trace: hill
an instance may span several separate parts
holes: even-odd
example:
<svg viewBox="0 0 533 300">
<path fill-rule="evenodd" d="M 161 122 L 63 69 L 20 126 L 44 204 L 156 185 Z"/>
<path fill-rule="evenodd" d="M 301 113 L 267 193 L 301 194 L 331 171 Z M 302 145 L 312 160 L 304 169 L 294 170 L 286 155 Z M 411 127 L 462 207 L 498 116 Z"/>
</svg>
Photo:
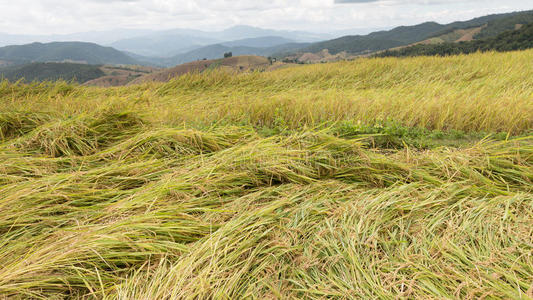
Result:
<svg viewBox="0 0 533 300">
<path fill-rule="evenodd" d="M 533 48 L 533 23 L 522 26 L 522 28 L 502 33 L 496 37 L 465 42 L 453 43 L 421 44 L 399 49 L 392 49 L 376 55 L 382 57 L 393 56 L 400 57 L 404 56 L 437 55 L 452 55 L 473 53 L 479 51 L 508 51 L 523 50 Z"/>
<path fill-rule="evenodd" d="M 139 66 L 123 66 L 101 65 L 94 65 L 67 63 L 29 63 L 31 64 L 15 65 L 0 68 L 0 78 L 7 79 L 12 82 L 23 80 L 26 82 L 58 81 L 57 80 L 73 81 L 81 84 L 106 87 L 124 85 L 137 78 L 159 70 L 158 68 Z"/>
<path fill-rule="evenodd" d="M 443 25 L 433 22 L 429 22 L 413 26 L 401 26 L 388 31 L 381 31 L 372 33 L 367 35 L 351 36 L 347 36 L 331 40 L 315 43 L 300 49 L 296 52 L 303 53 L 316 53 L 326 49 L 332 54 L 343 52 L 355 55 L 362 55 L 407 45 L 443 36 L 452 33 L 456 34 L 460 30 L 475 29 L 481 27 L 480 31 L 473 34 L 472 39 L 494 36 L 508 30 L 511 25 L 513 29 L 518 24 L 524 24 L 533 22 L 533 11 L 491 15 L 473 19 L 468 21 L 455 22 Z M 282 52 L 275 55 L 279 57 L 292 55 L 293 53 Z"/>
<path fill-rule="evenodd" d="M 533 11 L 528 11 L 526 12 L 517 13 L 505 18 L 500 18 L 489 20 L 483 28 L 480 33 L 476 34 L 474 38 L 479 39 L 494 37 L 505 32 L 521 28 L 520 26 L 533 23 Z"/>
<path fill-rule="evenodd" d="M 147 82 L 167 82 L 177 77 L 190 73 L 200 73 L 206 70 L 211 70 L 218 69 L 235 72 L 235 73 L 252 70 L 264 70 L 271 65 L 268 59 L 264 57 L 254 56 L 240 56 L 214 60 L 203 60 L 187 63 L 171 68 L 162 70 L 162 71 L 140 77 L 132 81 L 130 84 L 137 84 Z"/>
<path fill-rule="evenodd" d="M 280 52 L 286 52 L 301 48 L 308 44 L 298 43 L 291 43 L 281 44 L 269 47 L 259 47 L 239 46 L 235 44 L 241 43 L 241 41 L 237 41 L 225 44 L 216 44 L 203 47 L 181 54 L 165 59 L 161 60 L 160 63 L 167 66 L 172 66 L 189 62 L 206 59 L 217 59 L 223 57 L 224 53 L 232 52 L 233 56 L 243 56 L 247 55 L 268 57 Z M 236 45 L 234 46 L 226 46 L 229 45 Z"/>
<path fill-rule="evenodd" d="M 234 74 L 218 71 L 191 74 L 163 83 L 153 83 L 117 88 L 95 88 L 58 82 L 41 84 L 0 82 L 0 298 L 13 299 L 502 299 L 531 298 L 533 273 L 533 100 L 533 49 L 521 52 L 477 53 L 466 56 L 362 59 L 335 63 L 293 66 L 277 71 Z"/>
<path fill-rule="evenodd" d="M 104 73 L 104 75 L 95 79 L 84 82 L 84 85 L 88 86 L 109 87 L 119 86 L 123 86 L 140 77 L 160 71 L 160 69 L 152 67 L 138 66 L 126 66 L 122 67 L 110 66 L 102 66 L 101 69 Z"/>
<path fill-rule="evenodd" d="M 51 43 L 35 43 L 23 45 L 18 45 L 8 46 L 0 48 L 0 60 L 12 61 L 17 63 L 32 62 L 70 62 L 90 64 L 96 65 L 101 64 L 124 65 L 132 65 L 139 64 L 136 60 L 121 52 L 113 48 L 100 46 L 92 43 L 74 42 L 53 42 Z"/>
<path fill-rule="evenodd" d="M 22 79 L 28 82 L 39 81 L 58 81 L 56 80 L 74 81 L 81 83 L 98 78 L 106 74 L 98 66 L 81 64 L 65 63 L 33 63 L 20 66 L 20 65 L 3 68 L 0 68 L 0 77 L 14 82 Z"/>
</svg>

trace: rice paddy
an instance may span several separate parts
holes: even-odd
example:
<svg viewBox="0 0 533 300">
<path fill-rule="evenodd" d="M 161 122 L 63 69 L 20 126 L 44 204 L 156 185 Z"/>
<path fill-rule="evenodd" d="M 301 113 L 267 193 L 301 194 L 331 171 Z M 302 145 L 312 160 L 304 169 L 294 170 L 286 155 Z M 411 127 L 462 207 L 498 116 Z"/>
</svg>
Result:
<svg viewBox="0 0 533 300">
<path fill-rule="evenodd" d="M 35 84 L 0 82 L 0 299 L 510 299 L 533 299 L 533 50 L 438 58 L 374 59 L 294 67 L 268 72 L 233 74 L 215 71 L 183 76 L 168 83 L 153 83 L 117 88 L 84 87 L 63 82 Z"/>
</svg>

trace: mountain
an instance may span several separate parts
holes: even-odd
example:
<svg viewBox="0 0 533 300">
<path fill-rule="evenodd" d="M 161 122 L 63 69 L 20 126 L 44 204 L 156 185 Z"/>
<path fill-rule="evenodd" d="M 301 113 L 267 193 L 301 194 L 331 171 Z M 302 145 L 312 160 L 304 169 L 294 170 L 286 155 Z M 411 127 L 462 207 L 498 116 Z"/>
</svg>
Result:
<svg viewBox="0 0 533 300">
<path fill-rule="evenodd" d="M 299 49 L 299 52 L 307 52 L 316 53 L 328 48 L 330 53 L 336 54 L 344 51 L 353 54 L 365 54 L 411 44 L 452 32 L 459 29 L 464 29 L 485 26 L 478 35 L 483 36 L 493 36 L 507 30 L 509 26 L 526 22 L 533 22 L 533 11 L 527 11 L 525 12 L 520 12 L 492 15 L 477 18 L 467 21 L 456 22 L 444 25 L 433 22 L 428 22 L 412 26 L 403 26 L 395 28 L 391 30 L 375 32 L 367 35 L 346 36 L 331 40 L 315 43 L 305 48 Z"/>
<path fill-rule="evenodd" d="M 55 81 L 59 80 L 74 81 L 81 83 L 98 78 L 106 74 L 97 66 L 84 64 L 62 63 L 32 63 L 30 64 L 20 65 L 7 67 L 0 69 L 0 78 L 8 79 L 13 82 L 23 79 L 27 82 L 42 81 Z"/>
<path fill-rule="evenodd" d="M 270 47 L 291 42 L 315 42 L 333 37 L 327 34 L 319 34 L 301 31 L 291 31 L 264 29 L 250 26 L 236 26 L 220 31 L 205 31 L 186 29 L 177 29 L 154 32 L 143 36 L 115 41 L 109 45 L 120 50 L 130 52 L 139 55 L 157 57 L 170 57 L 200 48 L 208 45 L 221 44 L 231 47 L 235 46 L 258 47 Z M 234 44 L 234 41 L 241 41 L 240 44 Z"/>
<path fill-rule="evenodd" d="M 35 42 L 47 43 L 57 41 L 61 41 L 65 42 L 70 41 L 77 41 L 90 42 L 105 45 L 120 39 L 126 39 L 149 34 L 154 32 L 153 30 L 139 29 L 115 29 L 116 30 L 82 32 L 69 34 L 39 35 L 23 35 L 0 33 L 0 47 L 10 45 L 16 45 L 27 44 Z"/>
<path fill-rule="evenodd" d="M 224 53 L 231 52 L 235 56 L 251 55 L 262 56 L 271 56 L 275 53 L 292 51 L 309 45 L 305 43 L 288 43 L 269 47 L 258 47 L 236 46 L 227 46 L 223 44 L 216 44 L 207 46 L 168 58 L 161 61 L 162 65 L 172 66 L 203 59 L 215 59 L 224 57 Z"/>
<path fill-rule="evenodd" d="M 502 33 L 495 37 L 456 43 L 424 44 L 420 44 L 394 50 L 389 50 L 376 55 L 376 56 L 383 57 L 393 56 L 397 57 L 414 56 L 452 55 L 473 53 L 479 51 L 508 51 L 523 50 L 533 48 L 533 23 L 522 25 L 519 29 L 515 29 Z"/>
<path fill-rule="evenodd" d="M 229 47 L 239 47 L 237 46 L 246 47 L 265 48 L 278 46 L 286 44 L 294 43 L 296 41 L 278 36 L 265 36 L 263 37 L 251 38 L 243 39 L 232 41 L 221 43 L 223 45 Z"/>
<path fill-rule="evenodd" d="M 104 47 L 93 43 L 75 42 L 54 42 L 52 43 L 35 43 L 23 45 L 12 46 L 8 46 L 0 48 L 0 60 L 10 61 L 19 63 L 30 62 L 74 62 L 90 64 L 132 65 L 140 63 L 124 53 L 110 47 Z"/>
<path fill-rule="evenodd" d="M 487 22 L 487 24 L 476 37 L 476 39 L 480 39 L 492 37 L 496 36 L 504 32 L 512 30 L 517 29 L 517 25 L 524 25 L 528 24 L 533 23 L 533 11 L 528 11 L 520 13 L 510 16 L 506 18 L 491 20 Z"/>
<path fill-rule="evenodd" d="M 221 39 L 226 40 L 237 40 L 241 39 L 261 37 L 270 36 L 278 36 L 293 40 L 299 42 L 313 42 L 331 38 L 331 34 L 318 33 L 314 33 L 302 31 L 296 31 L 278 30 L 266 29 L 255 27 L 243 25 L 238 25 L 219 32 L 214 32 L 215 36 L 217 36 Z"/>
<path fill-rule="evenodd" d="M 120 40 L 109 44 L 114 48 L 144 56 L 152 57 L 165 56 L 170 56 L 185 52 L 190 51 L 203 46 L 220 42 L 222 40 L 206 37 L 189 35 L 167 32 L 169 33 L 162 33 Z"/>
</svg>

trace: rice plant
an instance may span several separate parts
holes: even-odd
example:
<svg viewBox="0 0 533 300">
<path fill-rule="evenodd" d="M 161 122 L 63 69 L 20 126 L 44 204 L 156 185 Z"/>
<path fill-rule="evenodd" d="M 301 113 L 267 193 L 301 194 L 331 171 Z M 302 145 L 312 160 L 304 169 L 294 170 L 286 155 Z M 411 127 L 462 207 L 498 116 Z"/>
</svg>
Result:
<svg viewBox="0 0 533 300">
<path fill-rule="evenodd" d="M 0 299 L 250 299 L 531 299 L 533 294 L 533 51 L 432 58 L 376 58 L 327 64 L 298 66 L 270 72 L 233 74 L 215 71 L 182 76 L 168 83 L 154 83 L 118 88 L 85 87 L 59 82 L 29 84 L 2 82 L 0 86 Z"/>
</svg>

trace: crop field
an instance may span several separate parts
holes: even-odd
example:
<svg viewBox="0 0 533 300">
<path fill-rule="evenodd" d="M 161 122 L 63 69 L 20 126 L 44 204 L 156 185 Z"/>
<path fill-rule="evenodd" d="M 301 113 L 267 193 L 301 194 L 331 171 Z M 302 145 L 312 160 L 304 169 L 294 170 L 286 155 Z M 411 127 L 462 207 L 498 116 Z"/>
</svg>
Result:
<svg viewBox="0 0 533 300">
<path fill-rule="evenodd" d="M 167 83 L 153 83 L 113 88 L 84 87 L 63 82 L 32 84 L 0 82 L 0 299 L 459 299 L 533 299 L 533 51 L 443 57 L 359 59 L 355 61 L 290 67 L 270 72 L 233 74 L 217 71 L 186 75 Z"/>
</svg>

